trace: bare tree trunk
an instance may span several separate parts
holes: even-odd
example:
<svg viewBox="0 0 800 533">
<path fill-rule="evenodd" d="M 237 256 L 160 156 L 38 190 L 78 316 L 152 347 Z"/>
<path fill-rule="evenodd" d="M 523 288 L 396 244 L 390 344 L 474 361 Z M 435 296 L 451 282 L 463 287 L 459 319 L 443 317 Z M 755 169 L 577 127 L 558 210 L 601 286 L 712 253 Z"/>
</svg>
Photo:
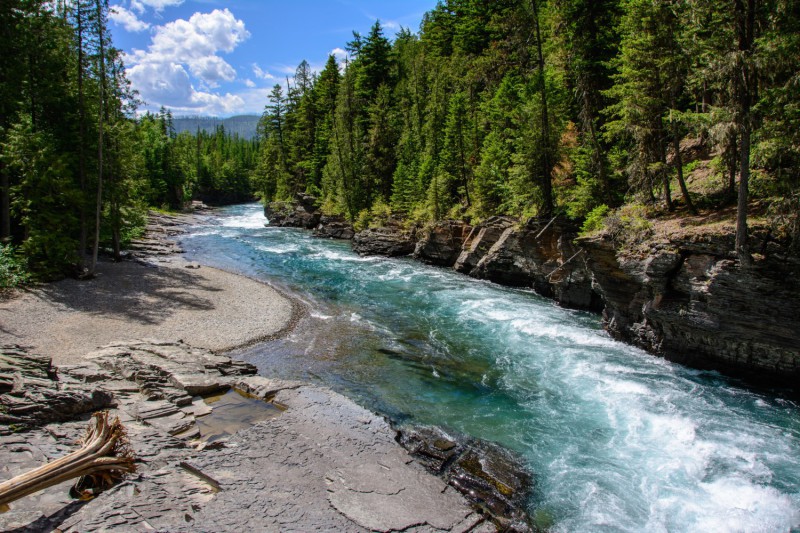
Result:
<svg viewBox="0 0 800 533">
<path fill-rule="evenodd" d="M 81 262 L 81 268 L 85 267 L 88 236 L 87 205 L 86 160 L 85 150 L 86 130 L 84 83 L 84 73 L 83 69 L 85 61 L 83 43 L 84 26 L 82 2 L 78 1 L 75 7 L 76 11 L 77 33 L 78 41 L 77 45 L 78 51 L 77 78 L 79 127 L 79 180 L 81 193 L 80 216 L 79 258 Z"/>
<path fill-rule="evenodd" d="M 10 181 L 4 163 L 0 160 L 0 243 L 10 239 L 11 232 L 10 211 Z"/>
<path fill-rule="evenodd" d="M 729 171 L 729 178 L 727 195 L 730 202 L 736 195 L 736 177 L 739 164 L 738 152 L 737 148 L 738 144 L 738 140 L 734 132 L 729 151 L 730 151 L 728 159 Z"/>
<path fill-rule="evenodd" d="M 750 167 L 749 169 L 750 139 L 750 133 L 749 128 L 745 128 L 741 134 L 741 160 L 736 223 L 736 243 L 735 245 L 738 258 L 742 264 L 748 264 L 752 261 L 749 253 L 748 238 L 747 213 L 748 207 L 749 183 Z"/>
<path fill-rule="evenodd" d="M 660 168 L 658 171 L 661 177 L 664 190 L 665 200 L 667 207 L 670 212 L 674 211 L 675 207 L 671 197 L 671 190 L 669 180 L 669 173 L 667 172 L 666 157 L 666 149 L 664 141 L 664 135 L 663 120 L 659 119 L 659 130 L 662 134 L 658 140 Z"/>
<path fill-rule="evenodd" d="M 542 148 L 543 152 L 543 173 L 541 181 L 543 201 L 542 202 L 542 211 L 540 215 L 547 217 L 551 216 L 554 208 L 553 202 L 552 191 L 550 151 L 550 133 L 547 92 L 544 68 L 545 68 L 540 27 L 539 12 L 537 4 L 538 0 L 531 0 L 531 5 L 533 10 L 537 44 L 537 48 L 540 92 L 542 100 L 541 113 L 541 121 L 542 135 L 544 140 Z"/>
<path fill-rule="evenodd" d="M 96 0 L 98 22 L 100 77 L 99 112 L 98 119 L 98 180 L 95 217 L 95 235 L 90 272 L 91 276 L 95 274 L 98 257 L 100 236 L 102 207 L 103 181 L 103 150 L 104 134 L 106 87 L 106 80 L 104 30 L 104 22 L 102 8 L 102 0 Z"/>
<path fill-rule="evenodd" d="M 740 177 L 738 193 L 736 235 L 736 253 L 742 265 L 750 264 L 752 260 L 749 253 L 747 217 L 749 189 L 751 134 L 752 124 L 751 109 L 755 74 L 752 59 L 755 25 L 755 8 L 756 0 L 735 0 L 734 5 L 736 17 L 736 25 L 738 41 L 738 54 L 737 59 L 740 63 L 739 68 L 736 93 L 737 117 L 740 128 Z"/>
<path fill-rule="evenodd" d="M 683 167 L 682 156 L 680 150 L 680 141 L 676 125 L 673 128 L 673 145 L 675 153 L 674 160 L 677 171 L 677 176 L 682 195 L 689 211 L 693 214 L 697 215 L 697 211 L 692 201 L 686 184 L 684 178 L 682 165 Z"/>
<path fill-rule="evenodd" d="M 132 454 L 128 448 L 124 430 L 118 418 L 109 425 L 107 412 L 94 414 L 94 422 L 90 424 L 83 446 L 74 452 L 34 470 L 0 483 L 0 506 L 12 502 L 26 496 L 69 480 L 102 472 L 130 473 L 136 471 Z"/>
</svg>

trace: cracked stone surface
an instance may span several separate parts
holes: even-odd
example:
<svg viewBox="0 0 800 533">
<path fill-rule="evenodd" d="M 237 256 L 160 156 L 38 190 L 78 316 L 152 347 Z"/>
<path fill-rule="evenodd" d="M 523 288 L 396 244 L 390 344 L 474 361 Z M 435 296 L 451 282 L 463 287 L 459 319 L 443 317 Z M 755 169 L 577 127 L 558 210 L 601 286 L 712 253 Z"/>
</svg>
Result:
<svg viewBox="0 0 800 533">
<path fill-rule="evenodd" d="M 68 497 L 69 482 L 12 503 L 8 511 L 0 514 L 0 530 L 39 531 L 233 531 L 495 531 L 494 527 L 473 511 L 464 497 L 417 462 L 395 441 L 395 432 L 384 419 L 334 392 L 320 387 L 250 375 L 251 366 L 183 344 L 148 341 L 108 346 L 80 365 L 58 369 L 59 386 L 102 390 L 113 395 L 115 407 L 110 411 L 123 421 L 136 454 L 138 472 L 89 502 L 79 502 Z M 73 451 L 85 430 L 89 414 L 64 423 L 48 423 L 18 434 L 7 430 L 0 435 L 0 480 L 8 479 Z M 194 420 L 214 409 L 197 396 L 197 390 L 220 390 L 232 387 L 286 409 L 279 416 L 248 426 L 222 441 L 204 443 Z"/>
</svg>

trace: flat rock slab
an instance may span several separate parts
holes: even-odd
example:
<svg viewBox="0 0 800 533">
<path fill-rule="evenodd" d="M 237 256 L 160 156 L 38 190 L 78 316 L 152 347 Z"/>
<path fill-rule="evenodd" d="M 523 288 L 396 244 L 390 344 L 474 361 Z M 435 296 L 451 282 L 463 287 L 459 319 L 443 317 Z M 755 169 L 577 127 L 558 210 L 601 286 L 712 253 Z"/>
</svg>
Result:
<svg viewBox="0 0 800 533">
<path fill-rule="evenodd" d="M 469 531 L 483 519 L 464 508 L 460 497 L 439 478 L 425 474 L 407 463 L 387 457 L 378 462 L 367 463 L 330 472 L 325 476 L 328 483 L 328 498 L 332 506 L 347 517 L 367 529 L 384 532 L 405 530 L 415 526 L 427 526 L 446 531 Z"/>
<path fill-rule="evenodd" d="M 360 407 L 344 397 L 327 389 L 308 385 L 278 391 L 273 399 L 288 408 L 281 416 L 242 431 L 228 441 L 225 448 L 199 456 L 193 464 L 219 482 L 223 490 L 197 514 L 194 526 L 209 530 L 226 530 L 257 526 L 264 531 L 467 531 L 483 521 L 483 517 L 474 513 L 466 500 L 437 477 L 430 474 L 395 442 L 395 433 L 384 419 Z"/>
<path fill-rule="evenodd" d="M 122 419 L 137 460 L 137 473 L 89 502 L 79 502 L 68 497 L 69 482 L 12 503 L 8 512 L 0 513 L 0 530 L 53 531 L 230 531 L 494 531 L 481 515 L 474 512 L 464 497 L 417 462 L 395 440 L 396 433 L 384 419 L 327 388 L 248 375 L 253 368 L 224 357 L 180 343 L 149 341 L 111 345 L 95 353 L 88 363 L 58 370 L 58 386 L 95 388 L 107 385 L 115 400 L 111 414 Z M 207 412 L 193 393 L 199 382 L 217 389 L 232 387 L 286 409 L 281 415 L 242 429 L 226 439 L 203 446 L 189 440 L 198 433 L 193 421 Z M 79 420 L 40 426 L 21 433 L 0 433 L 0 480 L 11 478 L 73 451 L 86 428 L 86 416 Z"/>
</svg>

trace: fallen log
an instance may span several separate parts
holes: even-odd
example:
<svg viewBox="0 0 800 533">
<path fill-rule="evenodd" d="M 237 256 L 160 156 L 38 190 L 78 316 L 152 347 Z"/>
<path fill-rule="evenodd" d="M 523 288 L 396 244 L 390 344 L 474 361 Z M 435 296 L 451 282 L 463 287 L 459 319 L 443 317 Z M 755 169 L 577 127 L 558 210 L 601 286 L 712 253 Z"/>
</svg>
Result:
<svg viewBox="0 0 800 533">
<path fill-rule="evenodd" d="M 78 450 L 52 462 L 26 473 L 13 478 L 0 484 L 0 506 L 71 479 L 100 475 L 107 481 L 121 478 L 126 473 L 135 472 L 134 457 L 129 447 L 124 428 L 118 418 L 109 424 L 109 412 L 100 412 L 93 415 L 94 419 L 89 425 L 82 447 Z"/>
</svg>

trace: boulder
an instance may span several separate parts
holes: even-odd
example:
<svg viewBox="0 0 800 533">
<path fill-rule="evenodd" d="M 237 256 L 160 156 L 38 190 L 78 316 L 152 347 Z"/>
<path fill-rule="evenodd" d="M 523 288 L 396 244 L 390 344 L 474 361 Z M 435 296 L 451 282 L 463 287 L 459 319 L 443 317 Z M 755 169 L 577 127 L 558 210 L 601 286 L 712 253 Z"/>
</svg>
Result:
<svg viewBox="0 0 800 533">
<path fill-rule="evenodd" d="M 319 223 L 313 233 L 315 237 L 349 240 L 354 237 L 355 232 L 351 224 L 341 215 L 321 215 Z"/>
<path fill-rule="evenodd" d="M 461 221 L 441 221 L 428 226 L 423 231 L 414 251 L 414 258 L 430 264 L 449 267 L 453 266 L 460 254 L 465 240 L 471 231 L 472 227 Z"/>
<path fill-rule="evenodd" d="M 397 221 L 391 220 L 386 226 L 366 229 L 355 234 L 352 241 L 353 250 L 362 255 L 379 255 L 391 257 L 406 256 L 412 254 L 415 248 L 414 232 L 405 230 Z"/>
<path fill-rule="evenodd" d="M 318 200 L 313 196 L 304 194 L 297 194 L 292 202 L 272 202 L 265 204 L 264 213 L 270 226 L 287 227 L 296 227 L 308 229 L 312 229 L 318 226 L 322 215 L 317 207 Z"/>
</svg>

